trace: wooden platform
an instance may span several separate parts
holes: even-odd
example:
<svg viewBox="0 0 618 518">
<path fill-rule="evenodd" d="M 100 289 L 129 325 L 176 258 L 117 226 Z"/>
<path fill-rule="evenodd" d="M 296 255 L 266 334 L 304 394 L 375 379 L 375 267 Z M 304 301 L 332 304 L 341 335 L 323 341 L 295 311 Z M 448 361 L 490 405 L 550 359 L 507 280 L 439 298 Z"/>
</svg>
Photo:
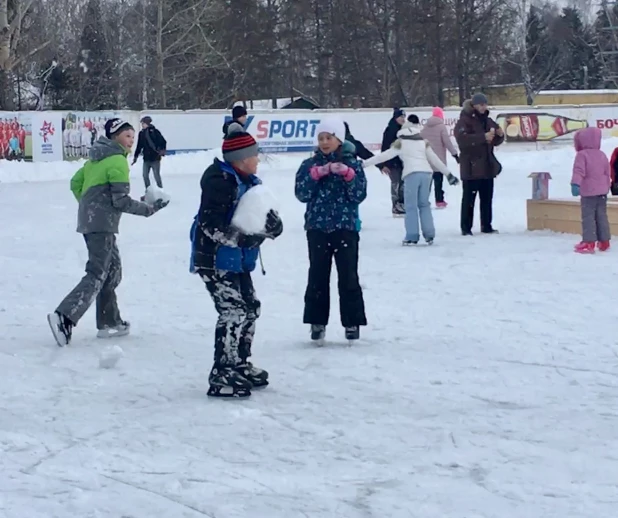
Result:
<svg viewBox="0 0 618 518">
<path fill-rule="evenodd" d="M 527 226 L 528 230 L 551 230 L 557 232 L 573 234 L 581 234 L 581 211 L 579 198 L 569 199 L 527 200 Z M 608 217 L 610 224 L 612 235 L 618 236 L 618 198 L 610 198 L 608 200 Z"/>
</svg>

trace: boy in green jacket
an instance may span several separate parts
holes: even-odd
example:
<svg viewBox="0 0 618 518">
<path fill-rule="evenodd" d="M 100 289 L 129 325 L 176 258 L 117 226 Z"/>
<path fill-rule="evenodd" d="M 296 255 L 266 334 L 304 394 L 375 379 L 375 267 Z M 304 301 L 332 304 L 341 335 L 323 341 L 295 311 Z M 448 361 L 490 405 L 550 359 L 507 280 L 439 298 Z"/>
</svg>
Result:
<svg viewBox="0 0 618 518">
<path fill-rule="evenodd" d="M 120 318 L 115 291 L 121 280 L 121 262 L 116 240 L 122 213 L 149 217 L 168 204 L 159 200 L 153 206 L 134 200 L 130 196 L 128 155 L 134 143 L 135 135 L 133 127 L 127 122 L 117 118 L 107 121 L 105 128 L 106 137 L 100 137 L 90 150 L 90 158 L 71 180 L 71 190 L 79 203 L 77 231 L 84 236 L 89 256 L 86 266 L 86 274 L 79 283 L 63 300 L 54 313 L 49 314 L 47 318 L 54 337 L 59 346 L 69 345 L 73 330 L 92 303 L 96 300 L 96 320 L 98 331 L 97 336 L 103 338 L 129 334 L 130 324 Z"/>
</svg>

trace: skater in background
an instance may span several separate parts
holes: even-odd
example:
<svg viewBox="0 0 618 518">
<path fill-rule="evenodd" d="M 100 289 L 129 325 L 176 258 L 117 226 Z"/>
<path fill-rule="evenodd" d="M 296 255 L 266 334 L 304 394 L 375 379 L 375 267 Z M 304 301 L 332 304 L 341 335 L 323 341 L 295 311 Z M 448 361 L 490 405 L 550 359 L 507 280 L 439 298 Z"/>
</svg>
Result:
<svg viewBox="0 0 618 518">
<path fill-rule="evenodd" d="M 402 217 L 405 213 L 403 199 L 403 184 L 401 176 L 403 167 L 401 160 L 397 157 L 391 160 L 377 165 L 382 172 L 390 177 L 391 189 L 392 213 L 394 217 Z M 406 115 L 403 109 L 395 108 L 391 119 L 383 134 L 381 150 L 383 152 L 388 150 L 396 139 L 398 132 L 406 121 Z"/>
<path fill-rule="evenodd" d="M 79 283 L 47 318 L 55 339 L 59 346 L 67 345 L 71 342 L 72 330 L 96 299 L 96 313 L 97 337 L 104 338 L 127 335 L 131 325 L 120 317 L 115 291 L 121 280 L 121 262 L 116 240 L 122 213 L 149 217 L 168 204 L 159 200 L 153 207 L 130 198 L 128 155 L 134 142 L 134 129 L 128 122 L 116 118 L 108 121 L 105 126 L 106 136 L 99 139 L 91 149 L 90 158 L 71 180 L 71 190 L 79 203 L 77 232 L 83 234 L 88 252 L 88 261 L 86 265 L 86 274 Z"/>
<path fill-rule="evenodd" d="M 224 138 L 228 135 L 228 130 L 229 126 L 233 123 L 238 123 L 244 130 L 246 123 L 248 114 L 246 108 L 243 106 L 238 105 L 233 107 L 232 112 L 232 119 L 225 122 L 222 129 Z"/>
<path fill-rule="evenodd" d="M 412 113 L 397 135 L 397 139 L 393 144 L 390 149 L 364 162 L 367 165 L 373 165 L 382 161 L 391 160 L 395 157 L 399 157 L 403 163 L 402 178 L 404 185 L 405 223 L 406 234 L 402 244 L 406 246 L 414 245 L 419 242 L 421 230 L 427 244 L 431 245 L 435 237 L 435 228 L 429 200 L 433 172 L 438 171 L 446 176 L 451 185 L 456 185 L 458 180 L 448 169 L 435 153 L 429 143 L 422 138 L 419 118 Z"/>
<path fill-rule="evenodd" d="M 251 356 L 256 323 L 261 305 L 256 295 L 251 275 L 255 268 L 259 253 L 259 248 L 265 239 L 275 239 L 283 232 L 283 224 L 278 214 L 271 210 L 266 217 L 263 233 L 256 235 L 245 235 L 231 224 L 237 204 L 247 191 L 262 182 L 256 176 L 258 164 L 258 146 L 254 138 L 238 124 L 230 124 L 222 146 L 223 161 L 216 159 L 206 170 L 201 179 L 201 202 L 191 230 L 192 247 L 191 272 L 199 274 L 212 298 L 219 317 L 216 325 L 214 363 L 209 376 L 208 396 L 221 397 L 249 397 L 252 389 L 268 386 L 268 372 L 253 365 L 249 360 Z"/>
<path fill-rule="evenodd" d="M 447 128 L 444 122 L 444 111 L 439 107 L 434 107 L 432 111 L 432 115 L 426 122 L 420 134 L 422 138 L 428 142 L 434 152 L 443 164 L 448 164 L 447 159 L 447 150 L 453 157 L 459 164 L 459 156 L 455 147 L 451 139 Z M 433 175 L 433 182 L 436 207 L 439 209 L 447 208 L 447 204 L 444 198 L 443 181 L 444 177 L 442 173 L 434 170 Z"/>
<path fill-rule="evenodd" d="M 141 119 L 142 129 L 139 134 L 138 141 L 132 164 L 136 163 L 139 156 L 143 153 L 143 178 L 146 191 L 150 185 L 150 171 L 152 170 L 154 175 L 155 181 L 159 188 L 163 188 L 161 173 L 161 163 L 162 157 L 166 155 L 167 142 L 159 130 L 153 124 L 152 117 L 146 116 Z"/>
<path fill-rule="evenodd" d="M 492 227 L 494 180 L 500 173 L 503 168 L 494 153 L 494 148 L 504 142 L 504 132 L 496 122 L 489 117 L 488 102 L 487 97 L 481 93 L 477 93 L 471 99 L 464 102 L 460 117 L 454 129 L 454 133 L 460 152 L 460 173 L 463 187 L 460 224 L 462 235 L 467 236 L 472 236 L 475 200 L 478 193 L 480 201 L 481 232 L 487 234 L 499 233 Z"/>
<path fill-rule="evenodd" d="M 318 148 L 313 156 L 302 163 L 296 175 L 295 194 L 299 201 L 306 203 L 305 220 L 305 229 L 307 233 L 309 263 L 308 282 L 305 294 L 304 323 L 311 325 L 311 339 L 322 344 L 330 312 L 330 280 L 333 257 L 337 268 L 341 322 L 345 330 L 346 340 L 358 340 L 360 335 L 360 327 L 367 324 L 363 295 L 358 276 L 359 235 L 357 228 L 358 206 L 367 196 L 367 184 L 364 170 L 360 162 L 356 159 L 353 144 L 345 140 L 345 124 L 340 118 L 326 118 L 317 126 Z"/>
<path fill-rule="evenodd" d="M 601 149 L 602 131 L 594 126 L 577 131 L 574 138 L 574 144 L 576 151 L 571 182 L 571 188 L 573 196 L 581 196 L 582 240 L 573 250 L 578 253 L 595 253 L 595 243 L 601 252 L 610 249 L 611 232 L 607 214 L 607 196 L 612 180 L 609 161 Z"/>
</svg>

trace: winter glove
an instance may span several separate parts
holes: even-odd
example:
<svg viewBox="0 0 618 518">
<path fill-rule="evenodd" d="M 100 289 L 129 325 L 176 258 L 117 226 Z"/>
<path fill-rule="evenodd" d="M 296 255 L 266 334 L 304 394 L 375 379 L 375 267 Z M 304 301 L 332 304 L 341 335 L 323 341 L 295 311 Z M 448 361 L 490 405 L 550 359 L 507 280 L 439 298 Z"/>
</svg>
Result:
<svg viewBox="0 0 618 518">
<path fill-rule="evenodd" d="M 331 164 L 330 169 L 332 173 L 341 176 L 347 183 L 353 180 L 355 176 L 355 172 L 353 168 L 350 167 L 345 164 L 337 162 Z"/>
<path fill-rule="evenodd" d="M 452 174 L 450 173 L 449 172 L 446 176 L 448 182 L 450 186 L 455 186 L 459 184 L 459 179 Z"/>
<path fill-rule="evenodd" d="M 251 235 L 239 234 L 237 241 L 239 248 L 246 248 L 251 249 L 258 248 L 263 243 L 265 239 L 265 235 Z"/>
<path fill-rule="evenodd" d="M 153 206 L 154 213 L 155 213 L 164 208 L 169 204 L 169 200 L 165 201 L 161 199 L 159 199 L 154 202 Z"/>
<path fill-rule="evenodd" d="M 454 154 L 456 155 L 453 155 L 453 157 L 457 163 L 458 164 L 460 164 L 460 159 L 458 154 Z"/>
<path fill-rule="evenodd" d="M 311 167 L 310 171 L 310 175 L 313 180 L 318 181 L 330 174 L 330 163 L 325 164 L 327 165 L 321 166 L 315 166 Z"/>
<path fill-rule="evenodd" d="M 580 186 L 575 184 L 571 184 L 571 190 L 572 196 L 573 196 L 577 197 L 580 196 Z"/>
<path fill-rule="evenodd" d="M 283 231 L 283 224 L 281 219 L 277 212 L 271 209 L 267 215 L 266 220 L 264 236 L 271 239 L 275 239 L 281 235 Z"/>
</svg>

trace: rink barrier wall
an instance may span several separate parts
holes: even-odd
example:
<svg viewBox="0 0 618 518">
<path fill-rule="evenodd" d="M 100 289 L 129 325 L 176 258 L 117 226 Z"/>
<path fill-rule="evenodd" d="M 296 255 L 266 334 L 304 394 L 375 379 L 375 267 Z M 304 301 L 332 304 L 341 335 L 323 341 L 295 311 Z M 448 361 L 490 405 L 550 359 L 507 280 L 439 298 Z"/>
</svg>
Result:
<svg viewBox="0 0 618 518">
<path fill-rule="evenodd" d="M 3 158 L 9 155 L 11 135 L 18 133 L 12 144 L 19 145 L 20 157 L 45 162 L 85 158 L 92 140 L 101 134 L 104 122 L 113 117 L 122 117 L 139 129 L 141 116 L 149 115 L 168 141 L 168 155 L 197 152 L 219 148 L 223 137 L 222 126 L 231 114 L 226 110 L 152 110 L 138 111 L 72 112 L 65 111 L 43 112 L 0 112 L 0 146 Z M 383 131 L 392 116 L 392 109 L 337 110 L 251 110 L 247 123 L 247 131 L 254 135 L 263 153 L 310 152 L 317 142 L 315 132 L 320 121 L 326 116 L 340 116 L 348 123 L 354 136 L 372 150 L 379 150 Z M 574 131 L 587 125 L 601 128 L 605 138 L 618 135 L 618 105 L 608 104 L 589 105 L 530 106 L 491 106 L 491 115 L 507 132 L 506 145 L 513 145 L 523 142 L 544 146 L 572 139 Z M 445 123 L 451 135 L 461 112 L 460 107 L 445 107 Z M 406 108 L 407 113 L 416 113 L 424 124 L 431 115 L 431 107 Z"/>
<path fill-rule="evenodd" d="M 540 230 L 550 230 L 556 232 L 572 234 L 581 234 L 581 208 L 579 200 L 571 200 L 553 199 L 539 200 L 527 199 L 527 229 L 531 231 Z M 612 235 L 614 236 L 618 235 L 618 200 L 608 199 L 607 206 L 607 212 Z"/>
</svg>

